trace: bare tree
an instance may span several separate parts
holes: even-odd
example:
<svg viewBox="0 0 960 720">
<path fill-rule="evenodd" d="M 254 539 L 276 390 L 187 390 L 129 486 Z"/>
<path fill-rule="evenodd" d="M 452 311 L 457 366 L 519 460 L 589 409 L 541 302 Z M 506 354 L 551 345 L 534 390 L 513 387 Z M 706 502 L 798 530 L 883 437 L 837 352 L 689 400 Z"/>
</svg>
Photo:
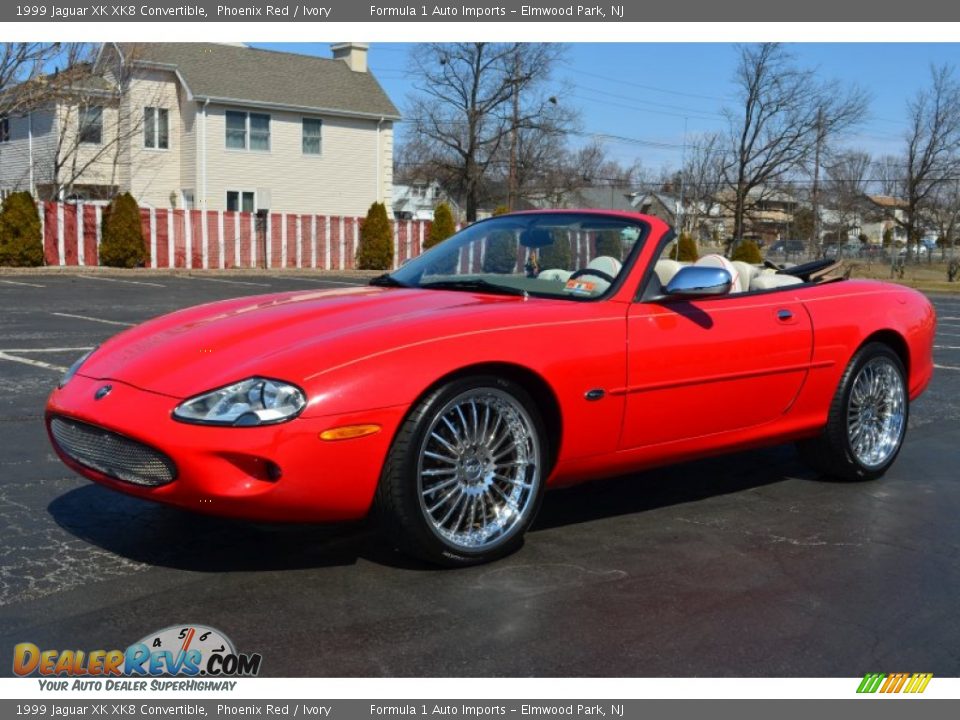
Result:
<svg viewBox="0 0 960 720">
<path fill-rule="evenodd" d="M 732 245 L 743 238 L 748 206 L 757 195 L 754 190 L 781 183 L 792 173 L 804 167 L 830 136 L 858 122 L 862 116 L 865 100 L 863 93 L 855 88 L 845 89 L 835 83 L 821 84 L 813 72 L 795 66 L 792 58 L 779 43 L 740 47 L 740 60 L 735 77 L 740 103 L 736 110 L 726 109 L 729 126 L 729 154 L 724 173 L 725 180 L 732 189 L 733 231 Z"/>
<path fill-rule="evenodd" d="M 715 196 L 722 182 L 724 169 L 723 160 L 723 137 L 716 133 L 706 133 L 694 138 L 690 144 L 682 171 L 683 195 L 681 212 L 683 213 L 683 230 L 699 234 L 701 218 L 709 214 Z"/>
<path fill-rule="evenodd" d="M 921 240 L 922 214 L 930 208 L 939 190 L 946 184 L 955 180 L 960 173 L 960 86 L 954 76 L 953 67 L 945 66 L 931 68 L 931 85 L 919 91 L 908 104 L 909 122 L 906 135 L 906 147 L 903 163 L 902 192 L 906 205 L 904 219 L 898 221 L 906 231 L 908 251 Z"/>
<path fill-rule="evenodd" d="M 0 43 L 0 116 L 12 116 L 29 112 L 44 96 L 45 89 L 42 83 L 37 81 L 46 73 L 46 64 L 61 52 L 60 43 L 37 43 L 17 42 L 15 43 Z"/>
<path fill-rule="evenodd" d="M 159 90 L 144 93 L 143 86 L 135 98 L 132 90 L 137 76 L 138 46 L 131 44 L 124 46 L 124 54 L 109 53 L 101 58 L 98 44 L 76 43 L 63 46 L 61 54 L 66 68 L 47 77 L 47 101 L 55 114 L 55 140 L 50 157 L 42 159 L 49 167 L 48 195 L 64 200 L 76 194 L 79 186 L 99 186 L 101 194 L 112 195 L 122 184 L 122 175 L 130 170 L 132 164 L 141 161 L 142 137 L 145 119 L 145 107 L 159 106 Z"/>
<path fill-rule="evenodd" d="M 849 150 L 836 152 L 826 159 L 824 166 L 827 174 L 824 191 L 835 213 L 831 228 L 838 240 L 846 235 L 860 223 L 860 217 L 872 165 L 870 154 L 862 151 Z"/>
<path fill-rule="evenodd" d="M 489 170 L 502 160 L 506 148 L 513 147 L 511 167 L 515 168 L 520 139 L 532 132 L 563 133 L 570 122 L 569 114 L 546 89 L 552 68 L 563 52 L 560 46 L 543 43 L 433 43 L 420 46 L 413 52 L 413 73 L 418 94 L 411 99 L 409 116 L 410 130 L 429 151 L 432 161 L 455 178 L 457 189 L 464 195 L 467 221 L 475 221 L 482 183 Z"/>
<path fill-rule="evenodd" d="M 879 194 L 889 196 L 895 196 L 902 190 L 902 180 L 905 172 L 903 159 L 893 155 L 883 155 L 872 164 L 873 185 Z"/>
<path fill-rule="evenodd" d="M 960 180 L 955 178 L 953 182 L 945 182 L 939 186 L 932 197 L 927 215 L 936 227 L 941 255 L 941 259 L 946 260 L 948 249 L 952 259 L 960 234 Z"/>
</svg>

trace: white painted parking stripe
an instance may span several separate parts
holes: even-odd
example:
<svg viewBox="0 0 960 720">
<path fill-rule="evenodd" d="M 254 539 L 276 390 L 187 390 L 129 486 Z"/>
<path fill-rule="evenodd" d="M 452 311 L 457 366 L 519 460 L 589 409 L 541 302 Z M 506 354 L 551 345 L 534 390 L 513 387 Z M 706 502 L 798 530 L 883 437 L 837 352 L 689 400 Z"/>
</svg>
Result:
<svg viewBox="0 0 960 720">
<path fill-rule="evenodd" d="M 216 278 L 185 276 L 184 277 L 188 279 L 229 284 L 264 287 L 271 287 L 269 284 L 244 281 L 228 280 Z"/>
<path fill-rule="evenodd" d="M 25 353 L 50 353 L 73 352 L 80 352 L 92 350 L 94 346 L 87 346 L 83 347 L 69 347 L 47 348 L 22 348 L 6 349 L 0 350 L 0 352 L 7 353 L 16 353 L 20 354 Z"/>
<path fill-rule="evenodd" d="M 0 360 L 5 360 L 42 368 L 62 373 L 67 371 L 67 367 L 52 364 L 37 360 L 26 358 L 21 358 L 10 355 L 4 352 L 0 352 Z"/>
<path fill-rule="evenodd" d="M 116 278 L 103 277 L 92 275 L 74 275 L 73 277 L 83 279 L 103 281 L 120 283 L 140 285 L 159 287 L 166 287 L 165 285 L 158 283 L 128 280 Z"/>
<path fill-rule="evenodd" d="M 45 287 L 44 285 L 19 281 L 5 280 L 0 280 L 0 282 L 7 284 L 22 286 L 27 286 L 37 288 L 41 288 Z"/>
<path fill-rule="evenodd" d="M 137 323 L 133 323 L 104 319 L 68 313 L 51 312 L 51 314 L 57 316 L 84 320 L 106 324 L 113 325 L 131 327 Z"/>
<path fill-rule="evenodd" d="M 934 364 L 934 368 L 938 369 L 949 370 L 960 371 L 960 367 L 948 366 L 938 364 Z"/>
</svg>

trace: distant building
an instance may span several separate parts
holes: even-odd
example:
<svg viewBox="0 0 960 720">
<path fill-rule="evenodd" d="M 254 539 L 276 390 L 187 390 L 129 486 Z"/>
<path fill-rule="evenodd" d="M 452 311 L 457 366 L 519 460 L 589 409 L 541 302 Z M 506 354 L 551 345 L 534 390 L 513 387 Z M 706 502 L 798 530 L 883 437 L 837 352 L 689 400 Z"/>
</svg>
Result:
<svg viewBox="0 0 960 720">
<path fill-rule="evenodd" d="M 461 215 L 460 207 L 446 192 L 437 180 L 423 180 L 405 184 L 395 184 L 392 191 L 393 201 L 392 206 L 394 218 L 400 220 L 425 220 L 432 221 L 434 217 L 434 210 L 439 203 L 444 202 L 450 207 L 455 219 L 459 219 Z"/>
</svg>

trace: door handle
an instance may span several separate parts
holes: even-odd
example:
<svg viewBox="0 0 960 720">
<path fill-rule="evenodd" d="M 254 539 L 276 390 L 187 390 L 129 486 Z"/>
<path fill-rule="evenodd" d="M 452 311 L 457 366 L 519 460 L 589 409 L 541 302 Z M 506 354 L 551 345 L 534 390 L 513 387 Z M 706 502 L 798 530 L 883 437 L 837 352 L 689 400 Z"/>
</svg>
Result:
<svg viewBox="0 0 960 720">
<path fill-rule="evenodd" d="M 787 322 L 793 318 L 793 314 L 790 310 L 786 309 L 779 309 L 777 312 L 777 318 L 781 321 Z"/>
</svg>

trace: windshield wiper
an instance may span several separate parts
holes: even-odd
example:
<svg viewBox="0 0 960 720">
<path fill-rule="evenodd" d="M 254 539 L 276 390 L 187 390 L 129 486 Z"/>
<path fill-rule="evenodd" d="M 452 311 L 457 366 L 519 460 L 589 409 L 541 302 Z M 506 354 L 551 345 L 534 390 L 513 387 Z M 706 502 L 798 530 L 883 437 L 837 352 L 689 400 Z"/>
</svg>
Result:
<svg viewBox="0 0 960 720">
<path fill-rule="evenodd" d="M 368 284 L 373 286 L 390 287 L 408 287 L 408 286 L 395 278 L 389 273 L 385 273 L 371 279 Z"/>
<path fill-rule="evenodd" d="M 476 291 L 524 297 L 528 297 L 528 292 L 520 288 L 496 284 L 480 278 L 471 278 L 473 279 L 444 280 L 421 283 L 419 288 Z"/>
</svg>

